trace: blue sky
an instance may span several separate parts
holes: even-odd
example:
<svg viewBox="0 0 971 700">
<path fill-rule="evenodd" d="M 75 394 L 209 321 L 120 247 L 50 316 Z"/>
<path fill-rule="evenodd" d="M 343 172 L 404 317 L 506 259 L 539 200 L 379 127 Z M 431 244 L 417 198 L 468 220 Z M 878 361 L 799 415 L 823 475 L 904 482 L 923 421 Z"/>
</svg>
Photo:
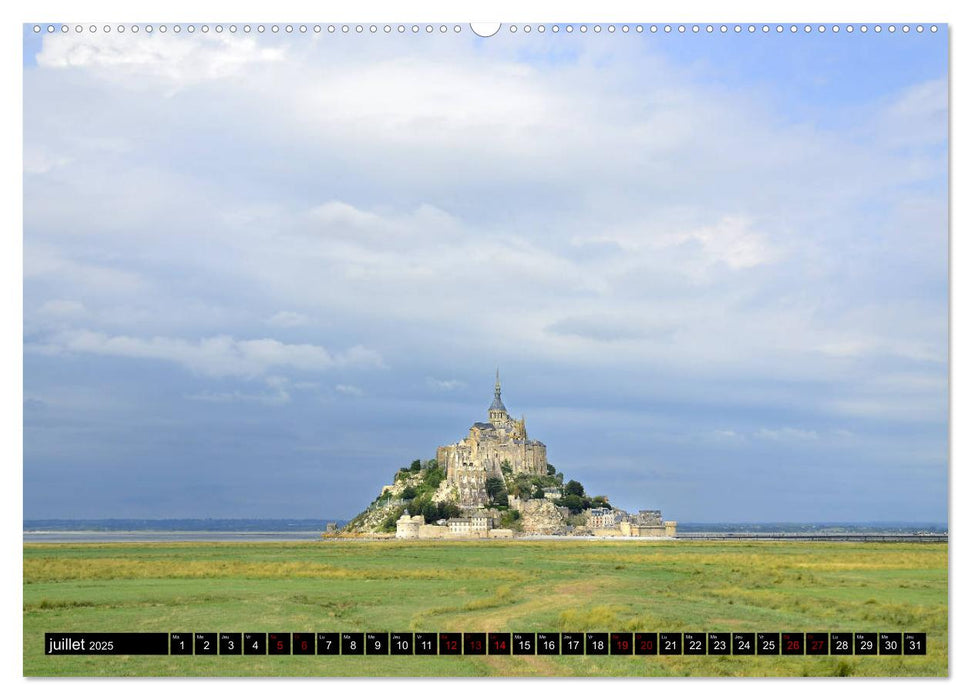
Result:
<svg viewBox="0 0 971 700">
<path fill-rule="evenodd" d="M 398 467 L 458 439 L 486 414 L 496 365 L 502 369 L 505 405 L 543 442 L 557 468 L 626 509 L 652 507 L 677 520 L 947 520 L 947 37 L 940 34 L 600 35 L 396 36 L 44 35 L 25 32 L 24 101 L 24 517 L 350 517 L 372 498 Z"/>
</svg>

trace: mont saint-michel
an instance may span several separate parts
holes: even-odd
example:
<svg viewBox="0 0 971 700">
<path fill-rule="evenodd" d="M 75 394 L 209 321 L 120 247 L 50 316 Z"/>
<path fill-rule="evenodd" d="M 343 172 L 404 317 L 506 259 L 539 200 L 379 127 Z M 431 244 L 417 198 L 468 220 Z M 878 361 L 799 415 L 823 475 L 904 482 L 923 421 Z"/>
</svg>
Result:
<svg viewBox="0 0 971 700">
<path fill-rule="evenodd" d="M 584 535 L 630 537 L 675 537 L 677 522 L 662 520 L 660 510 L 644 509 L 632 514 L 614 507 L 606 495 L 589 495 L 579 480 L 567 480 L 547 459 L 547 445 L 528 435 L 525 416 L 514 418 L 508 412 L 502 398 L 502 387 L 497 369 L 493 399 L 484 422 L 474 422 L 465 437 L 455 443 L 437 447 L 435 459 L 418 460 L 396 472 L 393 483 L 385 486 L 368 507 L 347 524 L 340 534 L 392 534 L 399 539 L 509 538 L 524 535 Z"/>
</svg>

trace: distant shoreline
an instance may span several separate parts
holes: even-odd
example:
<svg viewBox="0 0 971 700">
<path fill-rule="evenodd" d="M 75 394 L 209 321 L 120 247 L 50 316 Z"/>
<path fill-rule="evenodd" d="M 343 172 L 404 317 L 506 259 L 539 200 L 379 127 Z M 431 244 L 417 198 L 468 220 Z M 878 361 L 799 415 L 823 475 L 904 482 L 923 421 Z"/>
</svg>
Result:
<svg viewBox="0 0 971 700">
<path fill-rule="evenodd" d="M 200 518 L 144 519 L 38 519 L 23 519 L 23 533 L 166 532 L 203 533 L 291 533 L 324 532 L 329 522 L 340 527 L 349 521 L 340 518 L 300 519 L 267 518 L 263 519 Z M 948 523 L 928 521 L 874 521 L 852 522 L 828 521 L 806 522 L 702 522 L 678 521 L 678 534 L 697 533 L 792 533 L 815 534 L 844 533 L 860 534 L 865 533 L 890 534 L 924 532 L 940 534 L 948 533 Z"/>
<path fill-rule="evenodd" d="M 100 530 L 24 530 L 23 535 L 23 544 L 120 543 L 236 542 L 287 542 L 316 541 L 321 539 L 322 530 L 304 531 L 220 531 L 210 530 L 204 531 L 166 530 L 116 530 L 112 531 Z"/>
<path fill-rule="evenodd" d="M 342 519 L 185 519 L 27 519 L 23 521 L 23 544 L 169 543 L 296 542 L 322 541 L 328 522 L 343 526 L 347 521 Z M 691 523 L 679 523 L 677 541 L 703 540 L 710 541 L 851 541 L 948 542 L 948 528 L 946 524 L 925 522 L 813 523 Z M 571 541 L 598 539 L 592 536 L 574 535 L 542 536 L 517 536 L 521 540 L 548 539 Z M 357 540 L 377 541 L 387 539 L 387 534 Z M 603 539 L 623 541 L 622 537 L 608 537 Z M 353 541 L 353 539 L 336 538 L 340 541 Z"/>
<path fill-rule="evenodd" d="M 296 531 L 286 532 L 264 531 L 148 531 L 130 530 L 126 531 L 71 530 L 67 531 L 23 531 L 23 544 L 191 543 L 298 542 L 320 541 L 351 542 L 397 541 L 390 535 L 370 537 L 365 536 L 324 538 L 320 531 Z M 581 535 L 522 535 L 502 541 L 535 541 L 539 540 L 568 541 L 665 541 L 805 542 L 887 542 L 948 543 L 948 533 L 858 532 L 805 533 L 707 532 L 680 533 L 676 538 Z M 463 538 L 455 537 L 442 541 L 478 541 L 480 538 Z"/>
</svg>

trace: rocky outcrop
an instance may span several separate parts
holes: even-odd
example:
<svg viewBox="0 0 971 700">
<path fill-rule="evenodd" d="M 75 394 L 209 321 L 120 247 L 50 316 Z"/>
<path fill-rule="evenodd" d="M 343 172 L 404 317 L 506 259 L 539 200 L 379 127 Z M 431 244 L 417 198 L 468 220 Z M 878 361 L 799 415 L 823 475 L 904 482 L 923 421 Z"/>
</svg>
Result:
<svg viewBox="0 0 971 700">
<path fill-rule="evenodd" d="M 520 502 L 520 512 L 522 520 L 522 529 L 524 533 L 533 534 L 553 534 L 563 531 L 566 524 L 559 508 L 548 499 L 531 499 Z"/>
<path fill-rule="evenodd" d="M 424 472 L 418 472 L 404 475 L 392 484 L 383 488 L 381 493 L 365 510 L 350 521 L 342 530 L 342 534 L 366 533 L 375 533 L 386 531 L 384 526 L 390 520 L 396 520 L 409 505 L 409 501 L 404 499 L 406 488 L 415 491 L 421 489 L 424 478 Z"/>
</svg>

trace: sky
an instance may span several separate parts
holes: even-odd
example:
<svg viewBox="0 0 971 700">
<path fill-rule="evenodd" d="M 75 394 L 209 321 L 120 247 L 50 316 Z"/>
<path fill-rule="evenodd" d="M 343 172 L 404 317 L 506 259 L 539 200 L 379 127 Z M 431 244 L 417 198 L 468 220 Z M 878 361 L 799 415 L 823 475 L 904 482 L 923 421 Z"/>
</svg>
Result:
<svg viewBox="0 0 971 700">
<path fill-rule="evenodd" d="M 656 508 L 678 521 L 947 521 L 948 470 L 948 88 L 946 32 L 789 34 L 510 33 L 482 40 L 470 32 L 313 34 L 34 33 L 24 30 L 24 518 L 274 517 L 347 518 L 367 504 L 401 467 L 463 437 L 473 422 L 485 419 L 498 366 L 506 405 L 547 448 L 555 468 L 624 509 Z"/>
</svg>

